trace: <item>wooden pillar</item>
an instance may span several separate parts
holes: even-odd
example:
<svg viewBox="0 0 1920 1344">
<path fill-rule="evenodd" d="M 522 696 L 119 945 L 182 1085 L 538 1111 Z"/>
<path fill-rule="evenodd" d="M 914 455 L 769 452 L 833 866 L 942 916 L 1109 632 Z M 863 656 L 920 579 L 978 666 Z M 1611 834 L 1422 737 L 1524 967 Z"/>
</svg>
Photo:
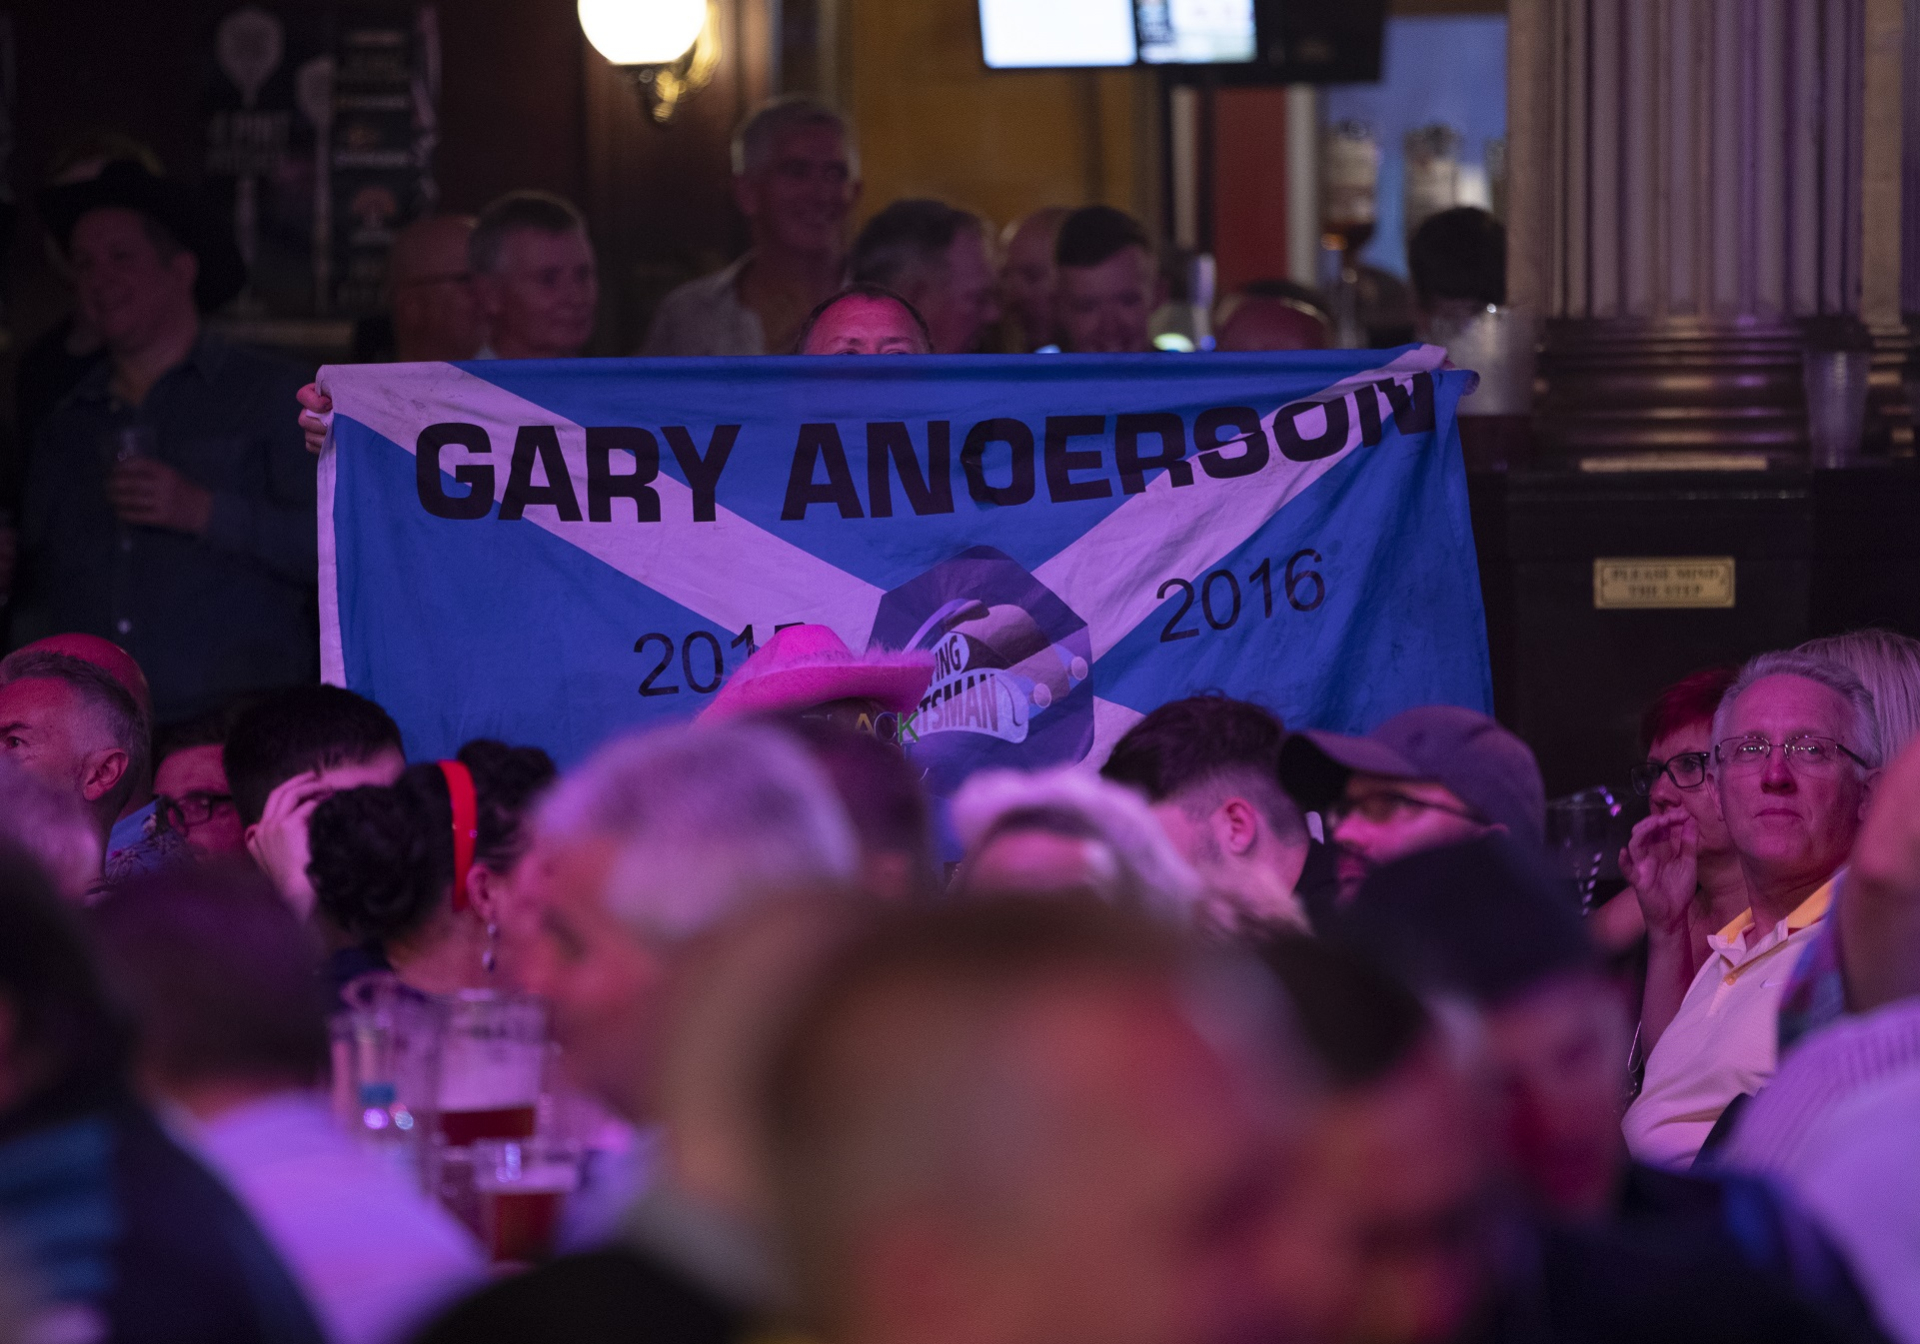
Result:
<svg viewBox="0 0 1920 1344">
<path fill-rule="evenodd" d="M 1900 307 L 1902 59 L 1906 0 L 1514 0 L 1509 13 L 1510 296 L 1547 319 L 1539 436 L 1550 452 L 1723 448 L 1791 451 L 1806 442 L 1799 358 L 1810 322 L 1827 332 L 1897 327 Z"/>
</svg>

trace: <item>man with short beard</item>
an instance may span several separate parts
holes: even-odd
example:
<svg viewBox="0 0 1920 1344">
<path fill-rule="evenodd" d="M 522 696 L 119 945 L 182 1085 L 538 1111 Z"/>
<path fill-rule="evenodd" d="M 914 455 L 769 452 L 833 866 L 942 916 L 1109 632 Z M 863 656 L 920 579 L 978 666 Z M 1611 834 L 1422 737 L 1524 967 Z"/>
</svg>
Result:
<svg viewBox="0 0 1920 1344">
<path fill-rule="evenodd" d="M 1163 704 L 1131 728 L 1116 745 L 1100 772 L 1104 778 L 1143 792 L 1171 841 L 1225 907 L 1223 924 L 1259 927 L 1301 927 L 1332 910 L 1331 855 L 1311 840 L 1302 815 L 1275 777 L 1285 731 L 1278 717 L 1260 706 L 1219 695 L 1201 695 Z M 1313 887 L 1312 906 L 1300 889 Z"/>
<path fill-rule="evenodd" d="M 90 819 L 104 855 L 107 839 L 137 781 L 145 779 L 149 770 L 151 723 L 118 680 L 94 664 L 60 652 L 22 650 L 0 664 L 0 755 L 78 805 Z"/>
<path fill-rule="evenodd" d="M 1494 831 L 1503 831 L 1524 848 L 1537 852 L 1545 843 L 1545 792 L 1538 766 L 1527 744 L 1489 717 L 1455 705 L 1414 707 L 1390 718 L 1362 738 L 1311 730 L 1291 734 L 1279 752 L 1279 780 L 1302 809 L 1323 813 L 1328 839 L 1338 853 L 1339 901 L 1350 901 L 1373 868 L 1407 855 L 1463 841 Z"/>
</svg>

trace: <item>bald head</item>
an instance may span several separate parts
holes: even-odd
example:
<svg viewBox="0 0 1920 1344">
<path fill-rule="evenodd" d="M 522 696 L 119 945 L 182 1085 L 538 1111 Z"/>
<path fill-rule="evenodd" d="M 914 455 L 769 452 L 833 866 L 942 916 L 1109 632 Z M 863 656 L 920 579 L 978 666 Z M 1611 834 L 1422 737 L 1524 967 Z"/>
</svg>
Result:
<svg viewBox="0 0 1920 1344">
<path fill-rule="evenodd" d="M 1287 297 L 1248 295 L 1231 302 L 1217 327 L 1217 349 L 1224 352 L 1290 351 L 1324 349 L 1330 345 L 1331 332 L 1324 318 L 1303 302 Z"/>
<path fill-rule="evenodd" d="M 932 336 L 924 319 L 910 301 L 895 292 L 873 283 L 854 284 L 823 301 L 807 318 L 798 338 L 798 353 L 809 355 L 862 354 L 933 354 Z"/>
<path fill-rule="evenodd" d="M 64 633 L 46 637 L 23 646 L 0 663 L 0 680 L 5 680 L 8 666 L 26 655 L 41 652 L 60 654 L 81 660 L 105 671 L 123 687 L 149 721 L 152 715 L 151 693 L 144 673 L 135 659 L 121 647 L 103 638 L 84 633 Z"/>
<path fill-rule="evenodd" d="M 476 220 L 468 215 L 436 215 L 415 221 L 397 234 L 389 262 L 389 283 L 397 355 L 402 361 L 471 359 L 485 341 L 483 323 L 471 282 L 468 248 Z"/>
</svg>

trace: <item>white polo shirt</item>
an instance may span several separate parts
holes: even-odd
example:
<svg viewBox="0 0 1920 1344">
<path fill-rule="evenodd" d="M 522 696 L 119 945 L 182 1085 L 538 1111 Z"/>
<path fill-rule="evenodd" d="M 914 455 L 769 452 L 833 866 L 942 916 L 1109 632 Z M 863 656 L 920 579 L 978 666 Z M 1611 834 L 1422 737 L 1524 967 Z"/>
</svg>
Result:
<svg viewBox="0 0 1920 1344">
<path fill-rule="evenodd" d="M 722 270 L 677 286 L 661 301 L 640 354 L 647 356 L 726 356 L 767 354 L 765 335 L 757 314 L 742 302 L 737 283 L 753 254 L 749 253 Z"/>
<path fill-rule="evenodd" d="M 1757 1092 L 1771 1077 L 1776 1066 L 1778 1006 L 1802 950 L 1829 911 L 1832 884 L 1829 880 L 1766 935 L 1751 943 L 1746 940 L 1753 919 L 1749 910 L 1709 938 L 1710 955 L 1695 976 L 1679 1010 L 1648 1058 L 1642 1091 L 1627 1112 L 1623 1126 L 1630 1151 L 1638 1161 L 1679 1169 L 1691 1164 L 1719 1116 L 1736 1096 Z"/>
</svg>

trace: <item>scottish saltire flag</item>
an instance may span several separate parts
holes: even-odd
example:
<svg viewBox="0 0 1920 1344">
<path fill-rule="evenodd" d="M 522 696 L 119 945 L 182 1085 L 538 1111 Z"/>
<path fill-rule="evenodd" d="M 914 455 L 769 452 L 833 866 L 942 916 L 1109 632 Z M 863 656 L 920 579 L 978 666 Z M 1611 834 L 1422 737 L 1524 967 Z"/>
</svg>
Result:
<svg viewBox="0 0 1920 1344">
<path fill-rule="evenodd" d="M 830 625 L 851 647 L 929 650 L 936 677 L 905 737 L 938 788 L 987 763 L 1033 767 L 1099 757 L 1146 710 L 1204 687 L 1262 701 L 1293 725 L 1359 732 L 1416 703 L 1490 707 L 1489 661 L 1454 410 L 1473 375 L 1445 368 L 1437 347 L 1390 351 L 1211 356 L 881 357 L 554 361 L 331 367 L 319 377 L 336 406 L 319 501 L 324 678 L 379 700 L 399 720 L 414 758 L 444 756 L 475 735 L 544 746 L 566 764 L 622 728 L 691 716 L 778 626 L 802 621 Z"/>
</svg>

